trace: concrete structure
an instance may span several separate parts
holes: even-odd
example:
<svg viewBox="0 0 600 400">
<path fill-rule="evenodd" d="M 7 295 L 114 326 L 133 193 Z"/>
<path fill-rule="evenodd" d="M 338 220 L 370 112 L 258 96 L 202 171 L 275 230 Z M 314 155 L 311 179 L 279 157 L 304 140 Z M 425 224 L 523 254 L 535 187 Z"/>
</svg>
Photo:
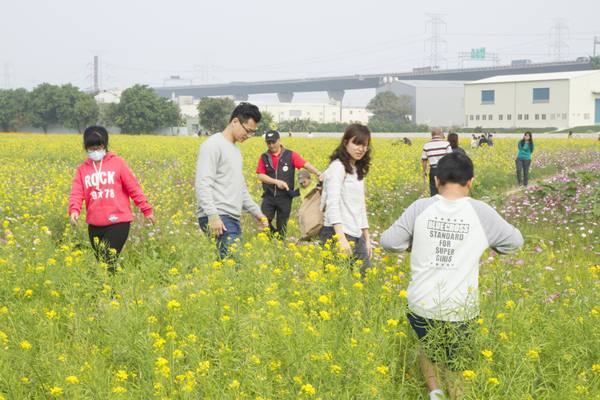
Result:
<svg viewBox="0 0 600 400">
<path fill-rule="evenodd" d="M 414 108 L 414 112 L 411 116 L 411 122 L 433 126 L 437 126 L 450 127 L 454 125 L 461 125 L 464 117 L 464 84 L 467 82 L 457 81 L 394 81 L 378 88 L 377 93 L 387 91 L 391 91 L 399 96 L 406 94 L 412 97 L 412 104 Z"/>
<path fill-rule="evenodd" d="M 261 112 L 267 111 L 272 114 L 276 123 L 282 121 L 296 119 L 305 119 L 309 118 L 314 121 L 319 123 L 338 122 L 353 122 L 357 121 L 365 125 L 373 114 L 366 111 L 364 107 L 342 106 L 340 102 L 334 101 L 322 104 L 310 103 L 279 103 L 269 104 L 257 102 L 252 102 L 259 108 Z"/>
<path fill-rule="evenodd" d="M 247 101 L 249 96 L 255 94 L 277 93 L 279 98 L 280 102 L 291 102 L 295 92 L 327 92 L 331 101 L 341 101 L 345 90 L 376 88 L 395 79 L 402 80 L 472 81 L 500 75 L 532 74 L 550 72 L 590 70 L 589 62 L 583 61 L 566 61 L 558 62 L 512 65 L 489 67 L 452 69 L 446 70 L 437 69 L 392 73 L 314 78 L 251 82 L 234 82 L 222 84 L 186 86 L 155 87 L 156 93 L 161 97 L 193 96 L 195 98 L 217 96 L 231 96 L 237 101 Z"/>
<path fill-rule="evenodd" d="M 600 71 L 580 71 L 529 75 L 499 76 L 465 84 L 465 126 L 472 127 L 480 126 L 484 128 L 541 127 L 567 127 L 600 124 Z"/>
<path fill-rule="evenodd" d="M 105 90 L 97 94 L 94 98 L 98 104 L 106 103 L 119 103 L 121 95 L 125 89 L 121 88 L 110 90 Z"/>
</svg>

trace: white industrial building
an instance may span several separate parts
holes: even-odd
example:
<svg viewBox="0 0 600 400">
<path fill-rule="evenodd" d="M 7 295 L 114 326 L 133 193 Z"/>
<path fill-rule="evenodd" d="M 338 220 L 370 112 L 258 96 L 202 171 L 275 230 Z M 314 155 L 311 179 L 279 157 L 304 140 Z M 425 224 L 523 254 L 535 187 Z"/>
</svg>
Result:
<svg viewBox="0 0 600 400">
<path fill-rule="evenodd" d="M 465 84 L 465 126 L 472 127 L 480 126 L 484 128 L 542 127 L 567 127 L 600 124 L 600 71 L 582 71 L 538 74 L 498 76 Z"/>
<path fill-rule="evenodd" d="M 321 104 L 315 103 L 277 103 L 269 104 L 258 102 L 251 102 L 259 108 L 261 112 L 269 112 L 273 115 L 273 119 L 275 123 L 287 120 L 300 119 L 310 119 L 318 123 L 341 122 L 359 122 L 366 125 L 370 118 L 373 114 L 366 111 L 365 107 L 344 106 L 338 101 L 332 101 L 330 102 Z"/>
<path fill-rule="evenodd" d="M 437 126 L 450 127 L 454 125 L 462 125 L 464 117 L 464 84 L 467 82 L 459 81 L 441 81 L 400 80 L 387 83 L 377 88 L 377 93 L 391 91 L 398 96 L 408 93 L 412 98 L 412 104 L 414 108 L 414 112 L 410 117 L 411 122 L 418 124 L 426 124 L 432 126 Z"/>
</svg>

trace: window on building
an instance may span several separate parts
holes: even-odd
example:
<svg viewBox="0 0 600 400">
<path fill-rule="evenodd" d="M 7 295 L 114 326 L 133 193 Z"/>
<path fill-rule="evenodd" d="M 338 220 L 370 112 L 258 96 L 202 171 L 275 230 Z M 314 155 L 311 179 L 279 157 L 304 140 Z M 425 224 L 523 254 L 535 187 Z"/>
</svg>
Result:
<svg viewBox="0 0 600 400">
<path fill-rule="evenodd" d="M 482 120 L 486 120 L 487 115 L 482 115 Z"/>
<path fill-rule="evenodd" d="M 511 114 L 507 114 L 507 120 L 512 120 L 512 115 Z"/>
<path fill-rule="evenodd" d="M 494 117 L 490 114 L 488 117 L 489 120 L 492 120 L 493 118 Z"/>
<path fill-rule="evenodd" d="M 542 114 L 542 116 L 541 114 L 542 120 L 546 120 L 546 114 Z"/>
<path fill-rule="evenodd" d="M 449 123 L 452 122 L 452 118 L 451 117 L 447 117 L 446 121 Z"/>
<path fill-rule="evenodd" d="M 567 119 L 567 114 L 565 113 L 562 114 L 562 119 L 565 120 Z"/>
<path fill-rule="evenodd" d="M 319 122 L 322 122 L 324 120 L 321 118 L 319 118 Z"/>
<path fill-rule="evenodd" d="M 537 120 L 541 119 L 539 117 L 541 116 L 539 114 L 535 114 L 535 119 Z"/>
<path fill-rule="evenodd" d="M 480 115 L 476 115 L 476 120 L 480 120 Z"/>
<path fill-rule="evenodd" d="M 503 116 L 504 115 L 500 114 L 498 119 L 501 120 L 503 120 Z"/>
<path fill-rule="evenodd" d="M 333 112 L 334 117 L 336 114 L 336 112 Z"/>
<path fill-rule="evenodd" d="M 523 118 L 522 119 L 522 114 L 518 114 L 518 120 L 522 120 Z"/>
<path fill-rule="evenodd" d="M 474 115 L 470 115 L 470 120 L 474 120 Z"/>
<path fill-rule="evenodd" d="M 289 116 L 294 117 L 298 117 L 302 116 L 302 110 L 289 110 Z"/>
<path fill-rule="evenodd" d="M 431 116 L 430 118 L 429 116 L 425 118 L 425 122 L 431 122 Z"/>
<path fill-rule="evenodd" d="M 353 115 L 353 111 L 351 109 L 349 112 L 350 115 Z"/>
<path fill-rule="evenodd" d="M 585 113 L 584 115 L 584 119 L 590 119 L 590 114 L 589 113 Z"/>
<path fill-rule="evenodd" d="M 549 88 L 539 88 L 535 89 L 534 87 L 533 92 L 533 102 L 536 103 L 548 103 L 549 101 Z"/>
<path fill-rule="evenodd" d="M 549 119 L 554 120 L 555 118 L 555 114 L 551 114 L 551 118 Z"/>
<path fill-rule="evenodd" d="M 482 104 L 494 104 L 495 100 L 495 91 L 493 90 L 482 90 L 482 96 L 481 94 Z"/>
<path fill-rule="evenodd" d="M 310 115 L 310 112 L 307 112 L 306 114 L 307 116 Z"/>
<path fill-rule="evenodd" d="M 282 111 L 282 112 L 279 113 L 282 115 L 284 115 L 286 113 Z"/>
<path fill-rule="evenodd" d="M 324 114 L 321 112 L 319 112 L 319 115 L 322 116 Z"/>
<path fill-rule="evenodd" d="M 529 115 L 528 114 L 524 114 L 524 118 L 525 120 L 529 120 Z"/>
</svg>

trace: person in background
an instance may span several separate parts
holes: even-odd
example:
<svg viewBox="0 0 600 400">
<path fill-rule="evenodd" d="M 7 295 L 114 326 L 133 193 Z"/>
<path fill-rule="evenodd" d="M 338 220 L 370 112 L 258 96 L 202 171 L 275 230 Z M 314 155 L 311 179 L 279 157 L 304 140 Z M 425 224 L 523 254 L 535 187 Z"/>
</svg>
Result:
<svg viewBox="0 0 600 400">
<path fill-rule="evenodd" d="M 321 173 L 321 177 L 318 178 L 318 184 L 316 181 L 312 181 L 310 173 L 306 170 L 301 170 L 298 174 L 298 183 L 299 187 L 294 190 L 290 190 L 289 193 L 291 197 L 301 197 L 301 203 L 304 202 L 305 197 L 315 188 L 322 188 L 323 175 Z"/>
<path fill-rule="evenodd" d="M 477 138 L 473 133 L 472 135 L 471 144 L 471 148 L 474 149 L 478 147 L 478 143 Z"/>
<path fill-rule="evenodd" d="M 572 139 L 573 137 L 572 131 L 569 131 L 568 138 L 568 139 Z"/>
<path fill-rule="evenodd" d="M 459 145 L 459 138 L 457 134 L 455 133 L 450 133 L 448 136 L 448 142 L 449 142 L 452 149 L 452 152 L 455 152 L 461 154 L 466 155 L 464 149 L 460 148 Z"/>
<path fill-rule="evenodd" d="M 403 139 L 403 143 L 406 145 L 411 146 L 412 144 L 411 140 L 409 138 L 405 137 Z"/>
<path fill-rule="evenodd" d="M 226 258 L 230 253 L 230 246 L 237 240 L 237 248 L 243 246 L 240 220 L 242 211 L 251 214 L 260 229 L 264 229 L 263 220 L 267 218 L 261 211 L 260 207 L 255 203 L 248 191 L 243 171 L 243 163 L 242 154 L 236 143 L 241 143 L 250 138 L 256 130 L 261 118 L 261 114 L 257 106 L 242 101 L 234 110 L 231 116 L 229 125 L 220 133 L 214 134 L 201 145 L 198 151 L 195 188 L 196 196 L 198 201 L 197 214 L 200 227 L 205 234 L 212 234 L 217 238 L 216 245 L 221 259 Z"/>
<path fill-rule="evenodd" d="M 438 192 L 437 188 L 436 188 L 434 179 L 438 162 L 445 154 L 453 152 L 450 144 L 442 139 L 443 133 L 440 127 L 434 127 L 431 134 L 432 139 L 424 145 L 421 159 L 422 161 L 422 173 L 423 179 L 427 179 L 427 164 L 429 163 L 430 170 L 429 175 L 430 195 L 435 196 Z"/>
<path fill-rule="evenodd" d="M 518 187 L 527 187 L 528 183 L 530 163 L 531 163 L 531 155 L 534 151 L 534 146 L 531 132 L 525 132 L 523 139 L 518 142 L 518 149 L 519 151 L 515 160 L 516 166 L 518 183 Z M 521 177 L 521 171 L 523 171 L 523 180 Z"/>
<path fill-rule="evenodd" d="M 407 316 L 420 344 L 419 359 L 431 400 L 445 398 L 437 376 L 445 376 L 452 400 L 460 397 L 462 390 L 460 372 L 469 358 L 467 351 L 472 345 L 469 341 L 470 332 L 479 316 L 479 261 L 482 254 L 489 247 L 502 254 L 513 253 L 524 244 L 520 231 L 508 223 L 488 204 L 468 197 L 474 178 L 473 162 L 465 155 L 454 152 L 443 157 L 439 162 L 439 169 L 434 181 L 440 192 L 438 196 L 417 200 L 411 204 L 395 223 L 381 235 L 380 246 L 387 252 L 397 253 L 409 251 L 411 280 L 407 290 L 408 309 Z"/>
<path fill-rule="evenodd" d="M 322 175 L 315 167 L 308 163 L 299 155 L 293 151 L 285 149 L 282 145 L 279 132 L 270 129 L 266 134 L 265 141 L 269 150 L 261 155 L 256 171 L 259 179 L 263 184 L 263 192 L 261 210 L 268 219 L 270 231 L 285 238 L 287 225 L 291 211 L 293 199 L 290 195 L 289 191 L 294 189 L 295 173 L 296 169 L 304 169 L 318 176 L 319 180 L 323 179 Z M 273 228 L 272 221 L 276 216 L 277 222 L 277 228 Z"/>
<path fill-rule="evenodd" d="M 109 138 L 107 130 L 101 126 L 91 126 L 85 129 L 83 136 L 83 144 L 88 157 L 83 164 L 78 167 L 73 181 L 68 204 L 71 225 L 77 226 L 83 202 L 86 206 L 86 222 L 88 226 L 88 232 L 92 248 L 97 259 L 108 264 L 108 270 L 113 276 L 116 272 L 115 265 L 122 250 L 127 240 L 133 215 L 131 209 L 130 198 L 134 200 L 135 205 L 140 208 L 148 223 L 155 224 L 156 220 L 138 182 L 123 159 L 117 156 L 112 152 L 107 152 L 108 148 Z"/>
<path fill-rule="evenodd" d="M 493 135 L 491 134 L 489 134 L 487 138 L 487 143 L 488 147 L 492 147 L 494 143 L 493 142 Z"/>
<path fill-rule="evenodd" d="M 365 126 L 358 124 L 352 124 L 347 127 L 340 143 L 330 157 L 331 162 L 324 174 L 323 191 L 321 201 L 321 209 L 324 213 L 323 227 L 320 234 L 320 241 L 324 244 L 331 240 L 337 241 L 343 250 L 349 255 L 360 262 L 360 274 L 364 277 L 367 269 L 371 267 L 372 250 L 366 209 L 364 180 L 369 171 L 371 159 L 371 150 L 370 146 L 371 136 L 370 130 Z M 349 243 L 354 242 L 354 250 Z"/>
</svg>

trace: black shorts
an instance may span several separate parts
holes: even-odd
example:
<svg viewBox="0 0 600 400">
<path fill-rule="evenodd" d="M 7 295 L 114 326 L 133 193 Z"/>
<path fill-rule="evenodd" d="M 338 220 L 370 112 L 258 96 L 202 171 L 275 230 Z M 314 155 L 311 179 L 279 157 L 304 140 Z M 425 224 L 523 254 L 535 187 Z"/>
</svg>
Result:
<svg viewBox="0 0 600 400">
<path fill-rule="evenodd" d="M 428 319 L 415 314 L 409 311 L 407 315 L 411 325 L 417 336 L 427 359 L 432 362 L 441 364 L 445 364 L 447 368 L 453 371 L 458 371 L 464 369 L 461 365 L 465 362 L 468 356 L 469 340 L 475 319 L 464 321 L 448 321 Z"/>
</svg>

